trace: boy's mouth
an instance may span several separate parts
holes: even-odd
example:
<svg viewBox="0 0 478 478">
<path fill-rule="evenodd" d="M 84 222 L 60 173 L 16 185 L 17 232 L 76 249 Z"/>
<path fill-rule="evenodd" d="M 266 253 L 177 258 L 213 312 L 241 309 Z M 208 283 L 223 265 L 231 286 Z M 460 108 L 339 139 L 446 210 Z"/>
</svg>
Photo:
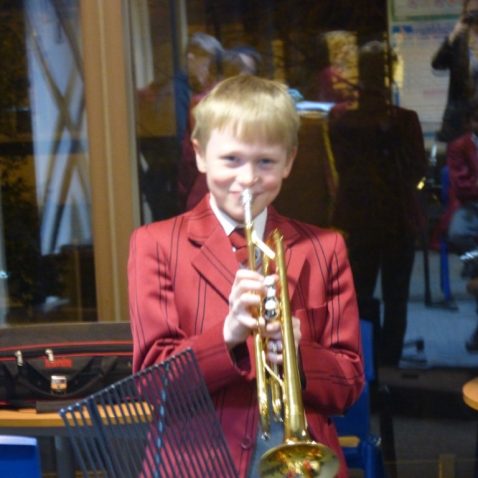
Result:
<svg viewBox="0 0 478 478">
<path fill-rule="evenodd" d="M 231 191 L 230 193 L 234 196 L 236 196 L 241 200 L 242 200 L 244 193 L 244 191 Z M 255 193 L 251 193 L 251 200 L 253 201 L 255 199 L 256 195 Z"/>
</svg>

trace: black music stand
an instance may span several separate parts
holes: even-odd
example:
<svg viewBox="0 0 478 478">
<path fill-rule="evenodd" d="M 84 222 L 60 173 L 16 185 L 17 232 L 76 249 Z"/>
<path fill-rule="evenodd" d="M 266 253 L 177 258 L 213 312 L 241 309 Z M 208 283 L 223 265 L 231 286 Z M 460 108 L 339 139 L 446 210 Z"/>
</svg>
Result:
<svg viewBox="0 0 478 478">
<path fill-rule="evenodd" d="M 192 351 L 189 349 L 162 362 L 118 382 L 74 404 L 60 410 L 60 414 L 67 428 L 76 458 L 84 477 L 120 478 L 151 477 L 199 477 L 237 478 L 237 474 L 206 386 Z"/>
</svg>

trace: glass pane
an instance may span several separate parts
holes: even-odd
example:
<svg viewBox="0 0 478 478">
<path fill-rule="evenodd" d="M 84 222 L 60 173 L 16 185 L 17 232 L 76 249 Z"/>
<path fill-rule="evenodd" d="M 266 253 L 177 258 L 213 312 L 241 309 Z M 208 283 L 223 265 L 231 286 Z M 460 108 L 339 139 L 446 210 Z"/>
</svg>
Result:
<svg viewBox="0 0 478 478">
<path fill-rule="evenodd" d="M 178 56 L 173 27 L 180 2 L 135 0 L 131 2 L 132 38 L 134 57 L 134 71 L 136 83 L 137 113 L 137 130 L 139 153 L 139 174 L 142 197 L 142 213 L 144 221 L 168 217 L 178 212 L 177 199 L 177 158 L 180 152 L 180 138 L 175 101 L 176 95 L 180 93 L 175 90 L 175 84 Z M 187 104 L 188 99 L 186 91 L 184 100 Z"/>
<path fill-rule="evenodd" d="M 191 208 L 206 191 L 204 181 L 195 169 L 194 156 L 188 137 L 191 128 L 189 110 L 219 79 L 241 72 L 250 72 L 241 54 L 252 50 L 259 63 L 257 74 L 285 81 L 301 109 L 300 147 L 294 168 L 275 204 L 281 213 L 318 225 L 344 228 L 356 269 L 363 266 L 369 277 L 355 274 L 359 283 L 362 316 L 374 322 L 379 333 L 374 337 L 381 381 L 392 393 L 391 402 L 375 403 L 382 419 L 395 419 L 395 458 L 390 453 L 390 434 L 382 435 L 387 459 L 398 461 L 399 476 L 434 475 L 439 465 L 438 453 L 456 453 L 459 476 L 471 473 L 472 460 L 461 460 L 454 433 L 467 427 L 460 385 L 476 374 L 478 342 L 476 307 L 478 278 L 467 287 L 469 278 L 462 277 L 463 265 L 455 251 L 448 249 L 442 221 L 448 212 L 449 177 L 443 169 L 448 145 L 437 138 L 447 100 L 449 75 L 447 71 L 432 72 L 431 58 L 458 21 L 463 2 L 447 1 L 360 0 L 352 1 L 267 0 L 256 2 L 241 0 L 204 1 L 135 0 L 130 2 L 137 99 L 137 127 L 143 223 L 165 218 Z M 386 227 L 403 227 L 390 219 L 401 208 L 403 221 L 415 221 L 413 231 L 388 236 L 390 258 L 380 272 L 378 252 Z M 431 443 L 427 438 L 411 443 L 408 428 L 424 424 L 438 438 Z M 400 319 L 391 327 L 393 347 L 381 346 L 382 323 Z M 353 244 L 350 220 L 363 230 L 359 241 Z M 384 367 L 383 352 L 394 352 L 393 365 Z M 476 85 L 476 57 L 472 67 L 462 71 L 464 77 L 473 72 Z M 471 55 L 476 49 L 476 39 L 462 51 Z M 380 433 L 392 423 L 384 421 L 381 431 L 377 420 L 371 424 Z M 362 202 L 370 205 L 367 216 L 358 211 Z M 374 153 L 379 157 L 378 168 L 369 161 Z M 397 105 L 410 111 L 395 115 Z M 381 97 L 378 104 L 363 92 Z M 466 450 L 470 457 L 474 453 L 473 442 Z M 410 159 L 408 164 L 400 163 L 402 155 Z M 450 423 L 441 421 L 445 415 L 451 417 Z M 345 120 L 335 123 L 346 111 Z M 407 176 L 407 182 L 396 181 Z"/>
<path fill-rule="evenodd" d="M 70 320 L 96 320 L 96 303 L 92 235 L 90 214 L 91 202 L 88 168 L 88 151 L 81 51 L 81 33 L 79 27 L 79 1 L 70 0 L 66 2 L 25 0 L 24 2 L 3 2 L 2 10 L 4 29 L 0 45 L 2 60 L 2 80 L 0 84 L 0 163 L 2 179 L 1 195 L 0 272 L 0 288 L 1 300 L 0 323 L 44 322 Z"/>
</svg>

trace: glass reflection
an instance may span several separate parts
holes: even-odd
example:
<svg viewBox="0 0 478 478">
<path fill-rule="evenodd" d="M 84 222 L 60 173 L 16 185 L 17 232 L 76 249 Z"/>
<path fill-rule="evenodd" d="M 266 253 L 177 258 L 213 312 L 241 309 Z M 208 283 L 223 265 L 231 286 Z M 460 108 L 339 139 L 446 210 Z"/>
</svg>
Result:
<svg viewBox="0 0 478 478">
<path fill-rule="evenodd" d="M 411 279 L 411 299 L 414 305 L 435 306 L 427 298 L 431 286 L 435 297 L 441 295 L 439 276 L 433 274 L 438 257 L 431 241 L 437 217 L 441 212 L 438 172 L 444 161 L 444 152 L 431 138 L 439 125 L 441 112 L 437 105 L 445 100 L 446 88 L 442 98 L 429 80 L 430 73 L 416 40 L 438 43 L 436 28 L 429 25 L 431 19 L 420 17 L 421 7 L 415 2 L 390 2 L 390 12 L 381 1 L 339 3 L 333 2 L 282 1 L 248 2 L 227 1 L 213 2 L 192 1 L 180 2 L 139 0 L 130 3 L 137 98 L 137 131 L 139 148 L 143 222 L 165 218 L 191 208 L 206 191 L 205 183 L 195 169 L 194 156 L 188 137 L 191 126 L 188 112 L 206 91 L 221 78 L 246 71 L 237 52 L 244 47 L 252 49 L 259 57 L 259 75 L 286 81 L 301 113 L 300 149 L 294 168 L 275 204 L 281 213 L 322 226 L 337 226 L 334 219 L 340 186 L 345 184 L 351 154 L 335 151 L 330 134 L 332 115 L 358 108 L 360 93 L 367 73 L 359 61 L 360 48 L 371 42 L 383 42 L 388 46 L 381 60 L 380 85 L 387 105 L 403 106 L 418 113 L 423 135 L 413 135 L 413 142 L 431 151 L 427 171 L 417 179 L 413 193 L 424 222 L 419 232 L 409 242 L 416 252 Z M 423 349 L 414 350 L 414 344 L 427 343 L 426 336 L 414 327 L 406 339 L 406 356 L 413 356 L 415 351 L 421 367 Z M 444 5 L 432 7 L 444 25 L 450 25 L 459 8 Z M 373 285 L 374 298 L 383 299 L 379 282 Z M 429 86 L 434 96 L 421 89 L 420 79 Z M 371 111 L 370 118 L 380 125 L 380 118 Z M 356 204 L 353 200 L 347 206 L 351 215 Z M 420 154 L 420 171 L 423 172 L 423 154 Z M 196 42 L 197 36 L 204 36 L 204 43 Z M 384 123 L 393 123 L 394 119 L 384 117 Z M 415 312 L 413 308 L 409 315 L 413 321 Z M 338 145 L 348 142 L 337 138 Z M 453 257 L 451 267 L 457 268 Z"/>
<path fill-rule="evenodd" d="M 2 85 L 1 126 L 0 165 L 2 169 L 2 233 L 3 245 L 1 271 L 3 292 L 1 322 L 49 321 L 54 320 L 94 320 L 96 303 L 94 279 L 92 234 L 90 217 L 91 197 L 89 181 L 83 82 L 79 21 L 79 6 L 77 1 L 62 2 L 25 0 L 21 6 L 4 7 L 4 13 L 9 19 L 9 29 L 1 46 L 3 58 L 12 58 L 11 63 L 6 61 L 5 81 Z"/>
</svg>

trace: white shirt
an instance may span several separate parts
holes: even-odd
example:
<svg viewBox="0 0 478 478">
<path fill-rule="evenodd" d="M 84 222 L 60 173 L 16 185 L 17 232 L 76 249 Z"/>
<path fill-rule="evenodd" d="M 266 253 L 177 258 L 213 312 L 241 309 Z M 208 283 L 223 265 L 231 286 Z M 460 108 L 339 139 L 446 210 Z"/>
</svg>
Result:
<svg viewBox="0 0 478 478">
<path fill-rule="evenodd" d="M 244 225 L 236 222 L 225 213 L 218 207 L 214 197 L 210 194 L 210 206 L 213 211 L 219 222 L 223 228 L 227 236 L 229 236 L 235 228 L 240 227 L 241 229 Z M 253 220 L 254 224 L 254 228 L 257 235 L 262 240 L 264 236 L 267 218 L 267 209 L 263 209 Z"/>
</svg>

